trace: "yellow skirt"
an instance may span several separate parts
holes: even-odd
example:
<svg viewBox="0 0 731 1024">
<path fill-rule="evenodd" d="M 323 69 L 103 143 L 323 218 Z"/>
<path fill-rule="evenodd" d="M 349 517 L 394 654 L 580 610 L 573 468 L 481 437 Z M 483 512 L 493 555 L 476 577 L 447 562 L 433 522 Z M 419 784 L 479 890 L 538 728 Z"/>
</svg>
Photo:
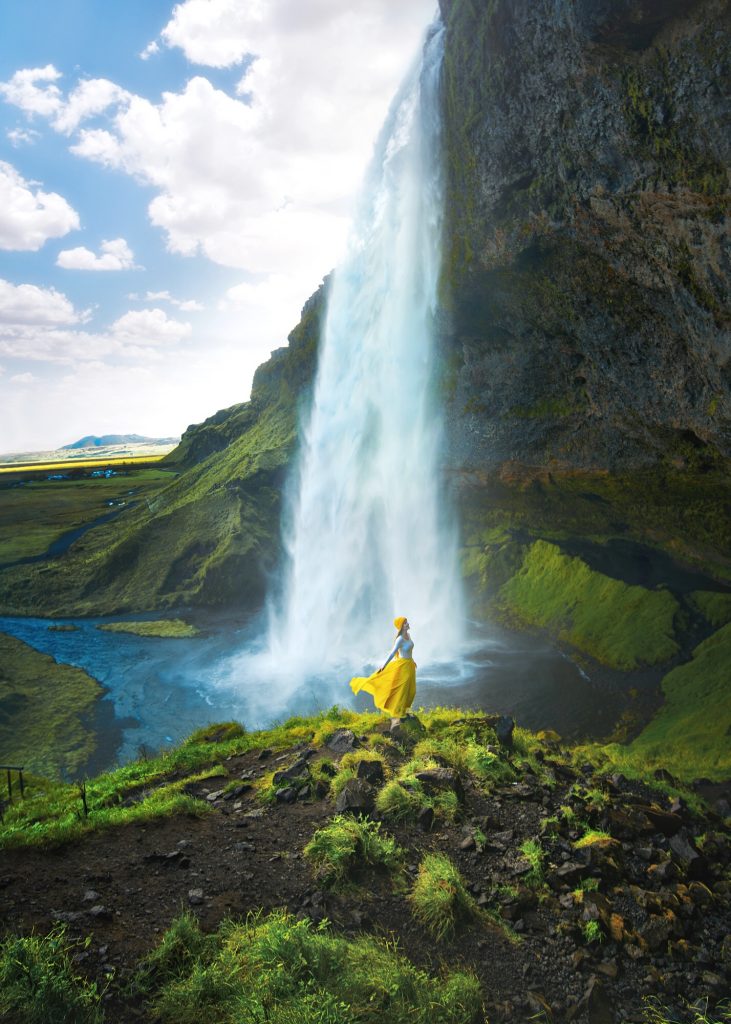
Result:
<svg viewBox="0 0 731 1024">
<path fill-rule="evenodd" d="M 385 668 L 367 677 L 354 677 L 350 682 L 350 687 L 356 695 L 362 690 L 372 695 L 376 707 L 394 717 L 402 717 L 410 708 L 415 696 L 416 682 L 416 665 L 412 658 L 393 658 Z"/>
</svg>

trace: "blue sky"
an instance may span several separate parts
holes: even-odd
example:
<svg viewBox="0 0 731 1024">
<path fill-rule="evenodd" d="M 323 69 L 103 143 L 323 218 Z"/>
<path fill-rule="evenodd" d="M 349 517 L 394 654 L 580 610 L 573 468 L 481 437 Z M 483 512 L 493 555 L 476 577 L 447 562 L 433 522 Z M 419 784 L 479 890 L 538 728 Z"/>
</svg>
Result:
<svg viewBox="0 0 731 1024">
<path fill-rule="evenodd" d="M 434 12 L 432 0 L 356 0 L 187 0 L 177 5 L 159 0 L 4 0 L 0 58 L 0 452 L 51 449 L 87 433 L 134 432 L 157 436 L 174 435 L 220 408 L 247 399 L 254 369 L 296 324 L 302 304 L 336 262 L 347 232 L 348 214 L 388 104 Z"/>
</svg>

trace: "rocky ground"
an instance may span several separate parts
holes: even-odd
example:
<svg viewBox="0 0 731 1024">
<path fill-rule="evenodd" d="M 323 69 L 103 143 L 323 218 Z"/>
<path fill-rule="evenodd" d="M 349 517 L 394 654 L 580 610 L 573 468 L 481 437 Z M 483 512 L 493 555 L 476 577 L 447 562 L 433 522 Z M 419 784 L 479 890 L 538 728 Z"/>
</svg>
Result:
<svg viewBox="0 0 731 1024">
<path fill-rule="evenodd" d="M 92 939 L 76 956 L 82 972 L 106 985 L 105 1018 L 112 1023 L 147 1019 L 143 1003 L 124 989 L 141 957 L 151 950 L 180 909 L 192 909 L 206 930 L 214 930 L 225 916 L 281 907 L 319 921 L 327 917 L 337 931 L 352 936 L 365 930 L 394 940 L 414 963 L 436 973 L 443 966 L 468 968 L 479 976 L 489 1021 L 549 1020 L 596 1024 L 644 1021 L 644 1000 L 654 996 L 680 1020 L 692 1020 L 685 1003 L 709 998 L 711 1007 L 731 991 L 731 836 L 721 815 L 730 813 L 724 797 L 702 817 L 653 788 L 573 762 L 556 743 L 545 743 L 526 759 L 511 749 L 509 729 L 498 756 L 519 766 L 518 781 L 489 786 L 470 772 L 458 772 L 446 761 L 418 776 L 424 793 L 453 789 L 462 808 L 453 822 L 425 808 L 413 821 L 382 823 L 406 852 L 406 883 L 372 870 L 362 870 L 345 889 L 326 888 L 302 854 L 309 840 L 337 811 L 373 813 L 373 799 L 383 778 L 381 765 L 369 763 L 367 739 L 339 728 L 320 749 L 301 745 L 284 751 L 250 750 L 225 761 L 226 776 L 189 783 L 189 793 L 211 805 L 213 812 L 200 818 L 169 818 L 90 835 L 78 843 L 47 850 L 23 849 L 0 853 L 0 929 L 47 932 L 56 921 L 67 922 L 71 934 Z M 449 939 L 438 943 L 411 914 L 408 883 L 425 854 L 435 850 L 453 858 L 478 905 L 496 916 L 466 923 Z M 326 757 L 335 771 L 343 754 L 362 750 L 366 762 L 333 800 L 322 772 L 311 768 Z M 407 762 L 422 727 L 414 719 L 378 748 L 386 755 L 386 772 Z M 277 773 L 268 804 L 261 799 L 261 780 L 275 769 Z M 542 859 L 537 865 L 525 853 L 525 841 L 537 843 Z"/>
</svg>

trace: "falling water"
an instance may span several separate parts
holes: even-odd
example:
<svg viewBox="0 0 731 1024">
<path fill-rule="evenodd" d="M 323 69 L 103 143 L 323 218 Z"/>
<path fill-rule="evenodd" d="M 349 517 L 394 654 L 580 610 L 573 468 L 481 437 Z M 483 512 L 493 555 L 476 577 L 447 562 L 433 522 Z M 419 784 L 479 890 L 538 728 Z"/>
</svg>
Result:
<svg viewBox="0 0 731 1024">
<path fill-rule="evenodd" d="M 435 400 L 433 334 L 441 251 L 443 180 L 441 161 L 439 83 L 443 44 L 443 27 L 431 28 L 421 57 L 398 92 L 376 147 L 350 237 L 347 253 L 332 282 L 310 417 L 306 429 L 284 538 L 289 564 L 282 603 L 272 614 L 270 649 L 280 663 L 306 670 L 337 664 L 358 670 L 382 656 L 393 633 L 391 620 L 397 613 L 409 616 L 419 665 L 451 659 L 460 645 L 462 617 L 455 534 L 446 511 L 440 461 L 440 422 Z"/>
</svg>

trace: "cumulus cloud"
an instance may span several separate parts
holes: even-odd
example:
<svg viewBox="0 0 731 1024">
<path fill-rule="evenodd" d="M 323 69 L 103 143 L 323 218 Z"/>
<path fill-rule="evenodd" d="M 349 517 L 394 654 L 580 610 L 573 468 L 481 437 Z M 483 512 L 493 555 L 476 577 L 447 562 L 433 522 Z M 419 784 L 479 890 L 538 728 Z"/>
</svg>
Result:
<svg viewBox="0 0 731 1024">
<path fill-rule="evenodd" d="M 159 52 L 160 48 L 158 43 L 153 40 L 140 52 L 139 57 L 143 60 L 147 60 Z"/>
<path fill-rule="evenodd" d="M 68 298 L 62 293 L 53 288 L 43 288 L 29 284 L 15 285 L 6 280 L 0 279 L 0 324 L 66 325 L 79 323 L 86 319 L 89 314 L 77 312 Z"/>
<path fill-rule="evenodd" d="M 97 255 L 87 248 L 83 246 L 68 250 L 63 250 L 58 254 L 56 265 L 65 269 L 73 269 L 99 271 L 115 271 L 135 269 L 134 254 L 124 238 L 103 241 L 101 245 L 101 255 Z"/>
<path fill-rule="evenodd" d="M 121 341 L 142 344 L 154 345 L 170 342 L 177 342 L 191 334 L 191 325 L 187 323 L 168 318 L 166 313 L 158 308 L 128 312 L 114 322 L 111 328 L 112 335 Z"/>
<path fill-rule="evenodd" d="M 129 102 L 132 94 L 107 79 L 91 79 L 81 81 L 58 110 L 53 120 L 53 125 L 55 129 L 69 135 L 77 129 L 80 123 L 105 111 L 111 106 L 117 106 Z"/>
<path fill-rule="evenodd" d="M 56 113 L 63 105 L 62 93 L 55 82 L 63 76 L 51 63 L 42 68 L 23 69 L 16 72 L 9 81 L 0 83 L 0 95 L 8 102 L 18 107 L 30 115 L 37 114 L 48 117 Z"/>
<path fill-rule="evenodd" d="M 14 129 L 6 131 L 6 136 L 14 148 L 18 148 L 23 145 L 28 145 L 32 144 L 40 137 L 40 133 L 32 129 Z"/>
<path fill-rule="evenodd" d="M 62 236 L 79 227 L 79 216 L 63 197 L 54 192 L 46 193 L 35 187 L 37 183 L 27 182 L 11 164 L 0 161 L 0 250 L 38 251 L 48 239 Z"/>
</svg>

